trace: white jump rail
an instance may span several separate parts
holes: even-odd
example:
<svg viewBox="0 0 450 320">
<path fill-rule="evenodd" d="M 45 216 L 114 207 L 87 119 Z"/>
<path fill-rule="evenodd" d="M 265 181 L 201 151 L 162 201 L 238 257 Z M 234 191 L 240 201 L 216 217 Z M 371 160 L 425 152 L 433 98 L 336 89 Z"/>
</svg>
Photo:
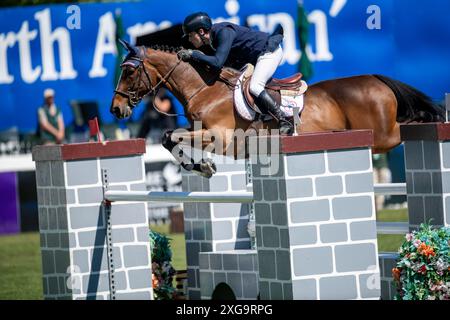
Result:
<svg viewBox="0 0 450 320">
<path fill-rule="evenodd" d="M 230 203 L 251 203 L 253 200 L 253 192 L 242 191 L 236 192 L 170 192 L 148 191 L 114 191 L 110 190 L 105 192 L 105 199 L 112 201 L 128 201 L 171 202 L 178 202 L 182 203 L 185 202 Z"/>
<path fill-rule="evenodd" d="M 109 190 L 105 192 L 105 199 L 112 201 L 128 201 L 171 202 L 199 202 L 222 203 L 251 203 L 253 199 L 253 192 L 246 191 L 232 192 L 171 192 L 149 191 L 115 191 Z M 406 183 L 395 183 L 393 184 L 374 184 L 374 193 L 379 194 L 402 195 L 406 194 Z"/>
<path fill-rule="evenodd" d="M 409 226 L 408 222 L 377 222 L 377 233 L 380 234 L 405 234 L 409 232 Z"/>
<path fill-rule="evenodd" d="M 382 183 L 380 184 L 374 184 L 374 193 L 377 195 L 407 195 L 406 183 Z M 409 226 L 408 222 L 377 222 L 377 234 L 404 234 L 409 232 Z"/>
<path fill-rule="evenodd" d="M 406 183 L 382 183 L 380 184 L 374 184 L 374 193 L 378 195 L 405 195 L 407 194 Z"/>
<path fill-rule="evenodd" d="M 114 191 L 110 190 L 105 192 L 105 199 L 112 201 L 118 201 L 131 202 L 135 201 L 156 202 L 162 202 L 183 203 L 187 202 L 218 203 L 251 203 L 253 200 L 253 192 L 244 191 L 234 192 L 170 192 L 148 191 Z M 409 227 L 407 222 L 377 222 L 377 234 L 403 234 L 409 232 Z M 375 194 L 402 195 L 406 194 L 406 183 L 394 183 L 392 184 L 374 184 L 374 190 Z"/>
</svg>

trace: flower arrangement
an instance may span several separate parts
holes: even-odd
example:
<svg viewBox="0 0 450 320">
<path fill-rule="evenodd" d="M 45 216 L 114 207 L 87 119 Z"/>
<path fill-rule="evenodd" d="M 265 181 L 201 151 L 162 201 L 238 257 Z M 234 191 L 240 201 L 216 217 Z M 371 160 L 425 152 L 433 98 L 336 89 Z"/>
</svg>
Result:
<svg viewBox="0 0 450 320">
<path fill-rule="evenodd" d="M 450 243 L 450 228 L 444 227 L 437 229 L 433 229 L 427 224 L 422 224 L 418 230 L 405 235 L 406 240 L 399 249 L 399 260 L 395 268 L 392 269 L 392 273 L 397 290 L 397 294 L 394 299 L 397 300 L 450 300 L 450 270 L 449 259 L 450 253 L 449 249 Z"/>
<path fill-rule="evenodd" d="M 155 300 L 164 300 L 175 299 L 177 295 L 176 291 L 172 284 L 175 271 L 171 264 L 172 254 L 170 246 L 170 239 L 163 235 L 150 230 L 151 260 L 152 258 L 152 282 L 155 298 Z"/>
</svg>

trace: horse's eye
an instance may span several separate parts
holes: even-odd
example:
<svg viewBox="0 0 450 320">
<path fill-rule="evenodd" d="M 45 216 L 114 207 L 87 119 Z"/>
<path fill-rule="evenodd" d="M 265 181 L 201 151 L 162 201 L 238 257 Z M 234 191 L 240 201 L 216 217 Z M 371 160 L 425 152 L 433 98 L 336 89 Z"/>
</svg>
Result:
<svg viewBox="0 0 450 320">
<path fill-rule="evenodd" d="M 124 69 L 124 72 L 126 76 L 130 76 L 134 73 L 135 69 L 131 67 L 128 67 Z"/>
</svg>

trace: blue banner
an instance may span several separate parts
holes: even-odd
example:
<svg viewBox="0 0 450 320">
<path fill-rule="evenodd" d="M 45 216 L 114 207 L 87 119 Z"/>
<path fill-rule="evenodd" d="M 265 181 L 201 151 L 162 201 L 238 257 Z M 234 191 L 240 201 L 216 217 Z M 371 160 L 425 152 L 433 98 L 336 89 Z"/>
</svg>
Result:
<svg viewBox="0 0 450 320">
<path fill-rule="evenodd" d="M 239 0 L 198 1 L 168 0 L 164 1 L 147 0 L 132 2 L 37 6 L 0 9 L 0 87 L 1 105 L 0 130 L 17 126 L 22 132 L 35 131 L 37 122 L 37 109 L 43 102 L 42 92 L 49 87 L 56 90 L 55 103 L 62 108 L 66 124 L 70 124 L 73 120 L 69 102 L 73 100 L 93 100 L 98 101 L 103 122 L 113 122 L 113 117 L 108 113 L 113 91 L 114 66 L 116 61 L 114 12 L 120 8 L 127 39 L 133 42 L 137 36 L 151 32 L 182 22 L 185 16 L 195 11 L 208 11 L 215 21 L 228 20 L 264 31 L 271 32 L 279 22 L 283 25 L 285 32 L 285 60 L 275 76 L 284 77 L 296 72 L 300 54 L 296 28 L 297 0 L 274 1 L 270 0 L 247 1 Z M 422 1 L 416 0 L 303 0 L 310 23 L 310 45 L 307 49 L 314 66 L 314 77 L 310 82 L 339 77 L 370 73 L 384 74 L 406 82 L 422 90 L 436 99 L 443 99 L 444 91 L 450 91 L 450 31 L 447 14 L 450 10 L 450 2 L 438 0 Z M 134 117 L 135 120 L 143 109 L 142 105 Z"/>
<path fill-rule="evenodd" d="M 383 74 L 405 82 L 423 91 L 436 100 L 443 101 L 445 92 L 450 92 L 450 26 L 448 22 L 448 12 L 450 12 L 450 1 L 438 0 L 423 1 L 419 0 L 326 0 L 312 1 L 304 0 L 310 23 L 310 37 L 315 76 L 313 81 L 360 74 Z"/>
</svg>

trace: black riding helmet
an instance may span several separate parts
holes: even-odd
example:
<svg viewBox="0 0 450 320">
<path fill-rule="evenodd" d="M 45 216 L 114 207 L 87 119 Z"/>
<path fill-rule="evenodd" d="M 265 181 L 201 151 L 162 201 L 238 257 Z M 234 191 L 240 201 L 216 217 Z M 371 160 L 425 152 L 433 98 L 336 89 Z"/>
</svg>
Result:
<svg viewBox="0 0 450 320">
<path fill-rule="evenodd" d="M 203 12 L 198 12 L 190 15 L 185 18 L 182 28 L 183 28 L 184 37 L 187 37 L 191 32 L 195 31 L 195 32 L 201 28 L 205 29 L 206 30 L 210 30 L 212 25 L 212 23 L 211 19 L 207 13 Z"/>
</svg>

